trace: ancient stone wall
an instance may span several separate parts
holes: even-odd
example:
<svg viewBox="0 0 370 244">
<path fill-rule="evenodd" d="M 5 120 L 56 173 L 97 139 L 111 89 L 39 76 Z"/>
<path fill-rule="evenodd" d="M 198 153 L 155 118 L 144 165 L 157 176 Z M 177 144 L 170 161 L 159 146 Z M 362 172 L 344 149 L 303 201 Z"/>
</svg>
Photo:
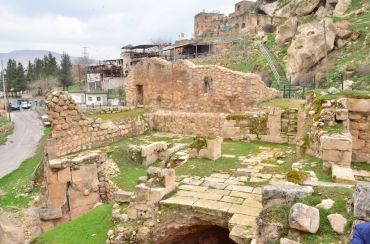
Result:
<svg viewBox="0 0 370 244">
<path fill-rule="evenodd" d="M 259 102 L 273 98 L 279 95 L 279 91 L 269 88 L 263 83 L 258 75 L 241 73 L 217 66 L 197 66 L 186 60 L 181 60 L 171 63 L 161 59 L 155 58 L 146 58 L 136 65 L 135 70 L 128 76 L 126 84 L 126 100 L 128 106 L 155 108 L 171 109 L 179 111 L 204 112 L 225 112 L 229 113 L 244 112 L 256 105 Z"/>
<path fill-rule="evenodd" d="M 268 113 L 264 112 L 240 115 L 231 115 L 220 113 L 199 113 L 183 112 L 163 110 L 159 110 L 147 115 L 146 119 L 151 121 L 151 128 L 157 131 L 196 135 L 211 135 L 220 136 L 226 139 L 240 140 L 245 139 L 256 140 L 280 143 L 295 143 L 295 139 L 297 131 L 297 111 L 284 111 L 273 109 Z"/>
<path fill-rule="evenodd" d="M 48 108 L 48 116 L 52 126 L 47 144 L 45 148 L 45 152 L 50 160 L 64 155 L 93 147 L 100 147 L 127 137 L 143 134 L 148 127 L 144 120 L 140 116 L 136 117 L 129 117 L 120 119 L 119 124 L 115 124 L 112 122 L 104 122 L 99 118 L 87 118 L 80 112 L 76 103 L 67 92 L 54 92 L 46 96 L 45 102 Z"/>
<path fill-rule="evenodd" d="M 323 168 L 328 170 L 333 164 L 337 165 L 349 167 L 351 162 L 370 162 L 370 99 L 342 98 L 330 100 L 318 99 L 315 93 L 308 95 L 306 109 L 305 120 L 302 126 L 300 135 L 301 139 L 298 140 L 298 147 L 305 148 L 305 152 L 322 158 L 324 162 Z"/>
</svg>

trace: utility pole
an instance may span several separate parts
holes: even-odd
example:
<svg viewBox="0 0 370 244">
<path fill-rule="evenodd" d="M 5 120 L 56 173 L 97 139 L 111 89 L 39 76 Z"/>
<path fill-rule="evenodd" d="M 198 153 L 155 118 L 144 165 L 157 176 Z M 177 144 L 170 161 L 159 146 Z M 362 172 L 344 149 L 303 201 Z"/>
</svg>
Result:
<svg viewBox="0 0 370 244">
<path fill-rule="evenodd" d="M 11 119 L 10 110 L 8 106 L 9 105 L 9 101 L 7 97 L 7 88 L 5 83 L 4 74 L 3 62 L 1 59 L 2 72 L 0 73 L 2 73 L 3 89 L 4 101 L 4 105 L 5 111 L 7 111 L 8 112 L 9 122 L 11 122 Z"/>
<path fill-rule="evenodd" d="M 326 28 L 325 21 L 323 21 L 324 35 L 324 43 L 325 51 L 326 67 L 326 82 L 328 86 L 328 89 L 330 85 L 329 83 L 328 68 L 328 58 L 327 49 L 326 34 Z"/>
<path fill-rule="evenodd" d="M 84 50 L 83 54 L 82 52 L 83 56 L 84 64 L 83 64 L 85 67 L 85 80 L 87 85 L 87 89 L 88 91 L 90 90 L 89 87 L 89 83 L 87 79 L 87 56 L 88 58 L 87 54 L 88 56 L 87 49 L 89 47 L 82 47 Z"/>
</svg>

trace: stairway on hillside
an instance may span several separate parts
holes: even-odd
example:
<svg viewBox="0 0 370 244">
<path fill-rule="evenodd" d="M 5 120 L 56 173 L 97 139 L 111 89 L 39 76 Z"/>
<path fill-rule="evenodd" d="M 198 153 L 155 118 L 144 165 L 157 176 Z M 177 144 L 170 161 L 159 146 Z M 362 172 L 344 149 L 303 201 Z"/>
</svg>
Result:
<svg viewBox="0 0 370 244">
<path fill-rule="evenodd" d="M 290 98 L 296 91 L 301 90 L 302 90 L 302 87 L 293 85 L 291 85 L 290 81 L 286 78 L 285 72 L 275 57 L 261 41 L 256 41 L 255 43 L 259 45 L 259 48 L 262 53 L 267 61 L 273 73 L 278 85 L 275 88 L 280 90 L 282 93 L 284 97 L 288 97 Z"/>
</svg>

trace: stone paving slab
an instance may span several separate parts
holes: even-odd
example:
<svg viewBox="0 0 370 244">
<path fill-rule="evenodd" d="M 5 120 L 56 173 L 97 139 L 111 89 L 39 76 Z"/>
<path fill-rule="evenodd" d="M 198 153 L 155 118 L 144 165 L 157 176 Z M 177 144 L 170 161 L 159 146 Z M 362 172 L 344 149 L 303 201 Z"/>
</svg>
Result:
<svg viewBox="0 0 370 244">
<path fill-rule="evenodd" d="M 270 167 L 277 168 L 280 166 L 271 164 L 263 163 L 258 164 L 266 167 Z"/>
<path fill-rule="evenodd" d="M 257 194 L 247 193 L 235 191 L 233 191 L 228 195 L 230 196 L 243 198 L 248 199 L 253 199 L 262 201 L 262 196 Z"/>
<path fill-rule="evenodd" d="M 257 170 L 245 168 L 238 168 L 237 171 L 239 171 L 251 173 L 257 173 L 260 171 Z"/>
<path fill-rule="evenodd" d="M 283 184 L 287 181 L 286 180 L 274 178 L 272 178 L 269 183 L 271 185 L 279 184 Z"/>
<path fill-rule="evenodd" d="M 205 177 L 205 181 L 214 182 L 221 183 L 225 182 L 226 179 L 224 178 L 219 178 L 209 177 Z"/>
<path fill-rule="evenodd" d="M 249 206 L 233 204 L 228 210 L 228 213 L 231 214 L 242 214 L 256 217 L 257 216 L 258 216 L 261 211 L 261 209 L 260 208 L 256 208 Z"/>
<path fill-rule="evenodd" d="M 193 206 L 194 203 L 198 201 L 198 198 L 191 197 L 179 196 L 175 196 L 168 199 L 160 201 L 160 204 L 178 204 L 184 206 Z"/>
<path fill-rule="evenodd" d="M 255 229 L 244 225 L 237 225 L 233 226 L 228 237 L 237 243 L 250 243 L 252 244 L 254 236 Z"/>
<path fill-rule="evenodd" d="M 241 192 L 250 193 L 253 191 L 253 187 L 246 186 L 230 185 L 225 188 L 228 190 L 237 191 Z"/>
<path fill-rule="evenodd" d="M 204 192 L 215 194 L 225 195 L 229 195 L 231 191 L 227 190 L 212 189 L 208 189 Z"/>
<path fill-rule="evenodd" d="M 243 203 L 241 204 L 243 205 L 252 207 L 261 209 L 263 208 L 262 203 L 254 199 L 245 199 Z"/>
<path fill-rule="evenodd" d="M 223 183 L 227 184 L 238 185 L 244 185 L 243 181 L 242 183 L 241 181 L 228 179 L 229 180 L 227 180 Z"/>
<path fill-rule="evenodd" d="M 217 178 L 221 178 L 226 179 L 230 178 L 230 175 L 228 174 L 214 173 L 213 175 L 212 173 L 210 177 Z"/>
<path fill-rule="evenodd" d="M 251 177 L 250 180 L 250 182 L 258 182 L 256 183 L 260 182 L 264 182 L 268 180 L 266 179 L 254 177 Z"/>
<path fill-rule="evenodd" d="M 260 187 L 255 187 L 252 192 L 254 194 L 262 194 L 262 188 Z"/>
<path fill-rule="evenodd" d="M 256 219 L 255 217 L 241 214 L 234 214 L 229 221 L 229 224 L 234 225 L 238 225 L 249 226 L 255 228 L 256 226 Z"/>
<path fill-rule="evenodd" d="M 355 185 L 356 183 L 356 181 L 352 172 L 352 169 L 349 167 L 345 167 L 337 165 L 332 165 L 332 175 L 333 181 L 334 179 L 336 183 L 346 184 L 350 184 Z"/>
<path fill-rule="evenodd" d="M 203 210 L 212 210 L 224 212 L 227 212 L 232 205 L 231 203 L 222 202 L 210 200 L 202 199 L 197 200 L 192 206 L 193 209 L 198 210 L 196 209 Z"/>
<path fill-rule="evenodd" d="M 200 199 L 216 200 L 216 201 L 220 200 L 223 196 L 223 195 L 211 193 L 202 192 L 198 192 L 193 196 Z"/>
<path fill-rule="evenodd" d="M 226 202 L 230 203 L 237 204 L 241 205 L 245 200 L 242 198 L 233 197 L 227 196 L 223 196 L 221 200 L 220 201 Z"/>
<path fill-rule="evenodd" d="M 222 190 L 226 188 L 228 185 L 229 184 L 221 183 L 206 181 L 204 181 L 202 185 L 200 186 L 205 187 L 207 187 L 213 189 L 218 189 Z"/>
<path fill-rule="evenodd" d="M 182 185 L 178 187 L 181 190 L 186 190 L 190 191 L 203 192 L 208 189 L 207 188 L 207 187 L 198 186 L 186 185 Z"/>
<path fill-rule="evenodd" d="M 187 191 L 181 190 L 177 192 L 176 195 L 177 196 L 181 196 L 190 197 L 194 196 L 197 192 L 191 191 Z"/>
<path fill-rule="evenodd" d="M 234 179 L 240 181 L 244 182 L 248 182 L 249 178 L 250 177 L 244 176 L 239 176 Z"/>
<path fill-rule="evenodd" d="M 198 186 L 202 184 L 203 182 L 202 180 L 198 180 L 190 178 L 185 178 L 180 182 L 183 183 L 190 185 Z"/>
</svg>

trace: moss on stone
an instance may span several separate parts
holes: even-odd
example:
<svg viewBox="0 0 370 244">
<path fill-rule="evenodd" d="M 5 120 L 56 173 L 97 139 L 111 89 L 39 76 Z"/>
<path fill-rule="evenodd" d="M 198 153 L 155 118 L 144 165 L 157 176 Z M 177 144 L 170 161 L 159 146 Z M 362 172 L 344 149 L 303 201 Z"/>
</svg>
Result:
<svg viewBox="0 0 370 244">
<path fill-rule="evenodd" d="M 297 184 L 301 184 L 308 178 L 308 174 L 305 172 L 298 171 L 294 170 L 292 170 L 287 173 L 286 178 L 289 182 L 292 182 Z"/>
<path fill-rule="evenodd" d="M 238 120 L 236 121 L 245 120 L 251 120 L 249 119 L 253 118 L 253 116 L 249 114 L 231 114 L 226 116 L 226 120 Z"/>
<path fill-rule="evenodd" d="M 205 136 L 197 135 L 194 139 L 192 143 L 190 143 L 189 148 L 195 148 L 199 154 L 199 152 L 202 148 L 203 149 L 207 148 L 207 137 Z"/>
</svg>

